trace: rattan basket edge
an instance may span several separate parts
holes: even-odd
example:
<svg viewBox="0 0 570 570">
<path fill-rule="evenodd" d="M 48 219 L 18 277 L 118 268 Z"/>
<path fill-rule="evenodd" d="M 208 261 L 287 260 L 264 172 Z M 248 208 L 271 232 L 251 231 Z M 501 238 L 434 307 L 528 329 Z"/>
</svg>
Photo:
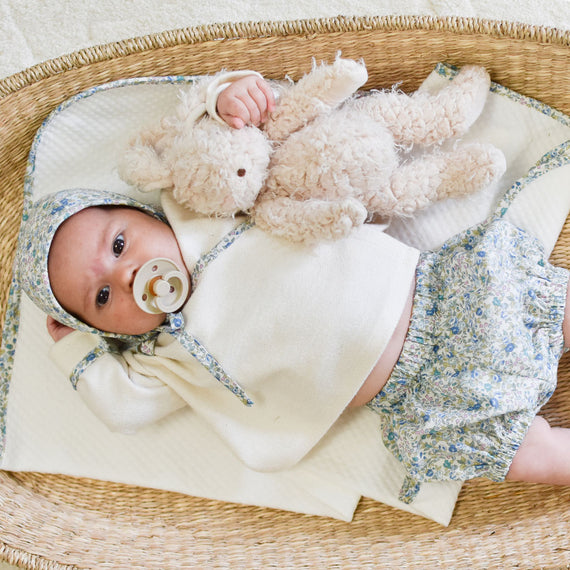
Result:
<svg viewBox="0 0 570 570">
<path fill-rule="evenodd" d="M 480 34 L 568 46 L 570 42 L 570 35 L 565 30 L 519 23 L 466 17 L 406 16 L 382 16 L 354 17 L 339 16 L 335 18 L 307 19 L 271 22 L 230 22 L 181 28 L 100 45 L 89 47 L 42 62 L 0 80 L 0 97 L 8 94 L 48 76 L 93 63 L 144 51 L 187 43 L 236 39 L 258 38 L 266 36 L 309 35 L 317 33 L 343 32 L 380 29 L 396 31 L 420 28 L 433 31 L 440 30 L 461 34 Z"/>
</svg>

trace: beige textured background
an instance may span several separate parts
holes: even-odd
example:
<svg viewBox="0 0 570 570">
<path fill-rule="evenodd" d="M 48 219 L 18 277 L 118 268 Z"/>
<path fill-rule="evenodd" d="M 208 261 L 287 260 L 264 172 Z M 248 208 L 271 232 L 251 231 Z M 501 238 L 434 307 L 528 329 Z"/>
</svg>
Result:
<svg viewBox="0 0 570 570">
<path fill-rule="evenodd" d="M 176 28 L 214 23 L 334 17 L 340 15 L 351 16 L 420 15 L 445 16 L 460 16 L 512 21 L 570 29 L 570 0 L 443 0 L 271 0 L 209 0 L 205 2 L 194 2 L 187 0 L 96 0 L 0 0 L 0 77 L 5 77 L 40 62 L 72 52 L 78 49 Z"/>
</svg>

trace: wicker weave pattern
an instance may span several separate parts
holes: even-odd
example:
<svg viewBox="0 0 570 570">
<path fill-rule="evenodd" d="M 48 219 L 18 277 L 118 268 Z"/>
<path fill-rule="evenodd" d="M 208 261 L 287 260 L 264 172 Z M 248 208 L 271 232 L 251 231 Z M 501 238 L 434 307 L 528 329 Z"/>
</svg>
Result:
<svg viewBox="0 0 570 570">
<path fill-rule="evenodd" d="M 566 567 L 570 562 L 568 542 L 570 490 L 536 485 L 494 484 L 478 481 L 465 484 L 449 529 L 364 499 L 351 524 L 253 507 L 231 505 L 164 492 L 59 476 L 0 472 L 0 557 L 24 567 L 46 569 L 81 568 L 458 568 Z M 438 61 L 485 64 L 494 80 L 570 114 L 570 33 L 475 19 L 399 18 L 361 18 L 213 26 L 185 29 L 89 49 L 35 67 L 0 81 L 0 274 L 0 326 L 3 322 L 19 220 L 27 155 L 34 133 L 49 112 L 68 97 L 93 85 L 125 77 L 151 75 L 211 73 L 221 68 L 255 68 L 268 77 L 299 76 L 310 68 L 312 57 L 331 60 L 340 49 L 345 57 L 365 58 L 370 76 L 368 87 L 386 87 L 401 80 L 403 90 L 415 89 Z M 560 369 L 560 387 L 545 412 L 554 424 L 570 425 L 569 394 L 570 360 L 565 358 Z M 555 263 L 569 267 L 570 227 L 567 222 L 552 257 Z"/>
</svg>

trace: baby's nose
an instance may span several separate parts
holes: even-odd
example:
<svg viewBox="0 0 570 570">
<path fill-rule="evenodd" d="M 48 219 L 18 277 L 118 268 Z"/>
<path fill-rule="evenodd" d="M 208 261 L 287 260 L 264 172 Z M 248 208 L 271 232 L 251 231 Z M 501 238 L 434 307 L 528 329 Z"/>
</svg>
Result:
<svg viewBox="0 0 570 570">
<path fill-rule="evenodd" d="M 134 282 L 138 268 L 135 264 L 125 264 L 121 269 L 120 280 L 121 278 L 121 286 L 126 290 L 130 292 L 132 291 Z"/>
</svg>

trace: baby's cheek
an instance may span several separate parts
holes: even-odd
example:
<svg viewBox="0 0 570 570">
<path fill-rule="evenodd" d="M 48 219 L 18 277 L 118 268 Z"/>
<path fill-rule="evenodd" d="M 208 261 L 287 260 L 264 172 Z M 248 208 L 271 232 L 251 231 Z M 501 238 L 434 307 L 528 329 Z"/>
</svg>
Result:
<svg viewBox="0 0 570 570">
<path fill-rule="evenodd" d="M 133 335 L 138 335 L 147 333 L 153 330 L 159 326 L 165 321 L 166 314 L 149 314 L 139 308 L 134 301 L 129 303 L 128 306 L 124 306 L 122 311 L 118 314 L 115 321 L 115 325 L 111 331 L 122 334 Z"/>
<path fill-rule="evenodd" d="M 145 329 L 137 334 L 143 334 L 149 332 L 163 324 L 166 319 L 166 314 L 150 314 L 143 311 L 137 307 L 139 314 L 139 321 L 141 329 Z"/>
</svg>

